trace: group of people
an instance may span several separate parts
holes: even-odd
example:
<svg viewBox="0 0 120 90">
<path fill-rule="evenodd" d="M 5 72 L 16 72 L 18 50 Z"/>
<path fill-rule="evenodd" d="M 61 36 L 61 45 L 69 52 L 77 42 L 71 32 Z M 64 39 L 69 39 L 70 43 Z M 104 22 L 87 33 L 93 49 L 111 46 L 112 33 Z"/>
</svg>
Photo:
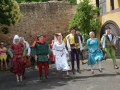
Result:
<svg viewBox="0 0 120 90">
<path fill-rule="evenodd" d="M 52 42 L 52 46 L 50 46 L 49 45 L 46 40 L 46 36 L 42 34 L 36 37 L 36 38 L 32 45 L 32 51 L 30 48 L 29 44 L 24 39 L 24 37 L 20 37 L 17 35 L 14 36 L 13 42 L 8 50 L 8 52 L 12 59 L 12 66 L 10 70 L 12 72 L 16 74 L 17 82 L 22 81 L 22 78 L 25 77 L 25 69 L 26 67 L 30 67 L 31 65 L 29 58 L 30 54 L 31 55 L 34 57 L 36 65 L 38 65 L 40 77 L 40 80 L 44 79 L 43 78 L 43 67 L 44 65 L 45 78 L 48 79 L 48 71 L 50 58 L 54 59 L 55 61 L 56 70 L 56 74 L 58 77 L 60 69 L 61 70 L 64 71 L 66 71 L 66 75 L 70 75 L 68 71 L 72 69 L 73 74 L 76 74 L 77 71 L 80 75 L 81 74 L 80 65 L 80 58 L 83 65 L 87 63 L 91 68 L 91 71 L 93 75 L 94 73 L 93 67 L 97 62 L 99 72 L 102 72 L 101 65 L 101 61 L 105 59 L 105 58 L 109 58 L 111 56 L 113 61 L 114 67 L 114 69 L 118 69 L 119 68 L 116 63 L 115 51 L 116 37 L 111 33 L 111 29 L 109 26 L 104 29 L 106 29 L 106 33 L 103 36 L 101 40 L 101 47 L 98 41 L 98 38 L 95 38 L 95 34 L 92 30 L 89 34 L 90 38 L 87 40 L 86 45 L 86 46 L 88 50 L 88 61 L 86 62 L 84 61 L 82 51 L 83 51 L 83 47 L 82 45 L 84 41 L 83 37 L 80 34 L 80 30 L 75 28 L 75 27 L 70 28 L 70 34 L 68 34 L 63 40 L 63 37 L 61 33 L 55 33 L 54 36 L 54 41 Z M 77 69 L 75 69 L 74 65 L 74 61 L 76 60 Z M 71 69 L 68 63 L 69 58 L 71 61 Z M 49 54 L 52 52 L 53 55 Z M 1 53 L 1 48 L 0 50 L 0 55 Z M 101 48 L 102 45 L 102 50 Z M 51 49 L 49 48 L 51 47 Z M 104 52 L 106 53 L 103 53 Z"/>
</svg>

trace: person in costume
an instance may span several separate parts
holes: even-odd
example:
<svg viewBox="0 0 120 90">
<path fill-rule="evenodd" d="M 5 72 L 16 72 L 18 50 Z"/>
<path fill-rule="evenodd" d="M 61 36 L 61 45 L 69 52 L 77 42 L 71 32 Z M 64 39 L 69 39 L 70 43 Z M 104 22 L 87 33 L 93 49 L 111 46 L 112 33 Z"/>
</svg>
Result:
<svg viewBox="0 0 120 90">
<path fill-rule="evenodd" d="M 53 48 L 54 40 L 52 40 L 52 43 L 50 45 L 50 58 L 51 62 L 55 63 L 53 62 L 55 62 L 55 57 L 53 53 Z"/>
<path fill-rule="evenodd" d="M 32 67 L 31 66 L 30 57 L 30 53 L 31 51 L 29 43 L 26 41 L 25 41 L 24 37 L 20 37 L 20 42 L 23 43 L 23 44 L 26 49 L 26 57 L 25 55 L 24 60 L 26 64 L 26 68 Z"/>
<path fill-rule="evenodd" d="M 12 59 L 12 64 L 13 64 L 11 68 L 10 69 L 11 72 L 16 74 L 17 82 L 22 81 L 22 75 L 24 74 L 25 70 L 25 64 L 23 60 L 23 58 L 25 55 L 25 49 L 23 44 L 21 42 L 20 44 L 20 39 L 18 35 L 15 35 L 13 41 L 12 45 L 11 43 L 9 50 L 8 48 L 8 51 Z"/>
<path fill-rule="evenodd" d="M 101 62 L 104 58 L 102 50 L 101 51 L 100 46 L 98 42 L 98 38 L 95 38 L 95 33 L 91 31 L 90 34 L 89 32 L 90 37 L 87 41 L 87 44 L 86 45 L 88 49 L 88 60 L 87 64 L 90 65 L 92 74 L 94 74 L 93 65 L 96 64 L 97 61 L 98 67 L 100 72 L 102 72 L 101 67 Z"/>
<path fill-rule="evenodd" d="M 39 35 L 34 42 L 32 46 L 33 46 L 31 54 L 34 55 L 36 62 L 38 61 L 39 72 L 40 76 L 40 80 L 44 79 L 43 78 L 42 70 L 42 66 L 44 66 L 45 76 L 46 79 L 48 79 L 48 62 L 49 58 L 50 50 L 48 43 L 46 41 L 46 36 L 44 35 Z"/>
<path fill-rule="evenodd" d="M 6 53 L 7 51 L 6 47 L 4 47 L 4 43 L 2 41 L 0 44 L 1 44 L 0 49 L 0 56 L 1 66 L 1 70 L 3 70 L 3 66 L 5 62 L 6 71 L 8 68 L 8 66 L 6 61 L 7 57 Z"/>
<path fill-rule="evenodd" d="M 84 43 L 84 39 L 82 35 L 80 34 L 80 30 L 78 29 L 77 28 L 76 33 L 80 38 L 81 42 L 82 45 Z M 83 49 L 81 52 L 80 50 L 80 55 L 81 59 L 80 57 L 82 64 L 83 65 L 87 63 L 84 61 L 83 54 Z"/>
<path fill-rule="evenodd" d="M 111 32 L 111 28 L 108 26 L 105 27 L 106 32 L 107 33 L 103 35 L 101 39 L 101 41 L 102 47 L 105 52 L 105 54 L 106 58 L 110 58 L 111 57 L 113 61 L 114 67 L 114 69 L 118 69 L 120 67 L 117 66 L 115 53 L 116 45 L 115 47 L 116 42 L 116 39 L 115 34 L 114 36 Z"/>
<path fill-rule="evenodd" d="M 69 75 L 68 70 L 70 70 L 70 68 L 67 61 L 69 56 L 67 55 L 69 55 L 66 49 L 64 42 L 63 42 L 61 33 L 55 33 L 54 38 L 53 51 L 53 53 L 55 57 L 56 62 L 55 63 L 57 71 L 56 74 L 58 76 L 60 70 L 65 71 L 66 71 L 66 75 Z"/>
<path fill-rule="evenodd" d="M 73 74 L 77 73 L 76 72 L 75 68 L 74 67 L 75 56 L 76 56 L 77 68 L 77 72 L 80 73 L 81 73 L 80 68 L 79 55 L 80 51 L 84 50 L 83 49 L 82 44 L 80 38 L 76 33 L 76 29 L 77 28 L 73 27 L 69 29 L 71 30 L 70 31 L 71 33 L 66 36 L 64 40 L 65 43 L 67 48 L 71 55 L 71 61 Z"/>
<path fill-rule="evenodd" d="M 26 68 L 30 68 L 31 66 L 30 58 L 30 54 L 31 50 L 28 42 L 26 41 L 25 41 L 24 37 L 20 37 L 20 41 L 24 46 L 26 50 L 26 54 L 24 58 L 25 66 Z M 25 72 L 23 76 L 25 79 L 26 77 L 25 76 Z"/>
</svg>

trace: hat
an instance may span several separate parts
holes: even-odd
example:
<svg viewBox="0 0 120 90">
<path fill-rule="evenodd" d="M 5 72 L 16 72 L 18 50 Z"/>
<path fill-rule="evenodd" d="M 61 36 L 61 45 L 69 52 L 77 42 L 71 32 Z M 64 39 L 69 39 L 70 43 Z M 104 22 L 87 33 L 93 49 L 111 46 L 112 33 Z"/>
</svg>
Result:
<svg viewBox="0 0 120 90">
<path fill-rule="evenodd" d="M 105 30 L 110 29 L 111 29 L 109 25 L 106 25 L 105 28 Z"/>
<path fill-rule="evenodd" d="M 1 42 L 0 44 L 3 45 L 5 43 Z"/>
<path fill-rule="evenodd" d="M 55 33 L 55 36 L 59 36 L 63 34 L 60 33 Z"/>
<path fill-rule="evenodd" d="M 38 38 L 42 36 L 45 38 L 46 38 L 46 35 L 41 34 L 37 36 Z"/>
</svg>

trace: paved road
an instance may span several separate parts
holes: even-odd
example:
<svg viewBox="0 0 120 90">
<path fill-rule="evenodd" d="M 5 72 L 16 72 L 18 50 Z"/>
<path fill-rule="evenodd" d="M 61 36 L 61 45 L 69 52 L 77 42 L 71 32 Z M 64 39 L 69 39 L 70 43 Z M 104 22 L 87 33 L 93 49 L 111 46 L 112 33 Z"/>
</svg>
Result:
<svg viewBox="0 0 120 90">
<path fill-rule="evenodd" d="M 0 71 L 0 90 L 120 90 L 120 69 L 116 70 L 113 67 L 113 65 L 112 60 L 107 60 L 102 62 L 103 71 L 101 74 L 97 69 L 97 63 L 94 67 L 95 71 L 95 73 L 93 76 L 89 70 L 89 66 L 85 65 L 81 65 L 82 74 L 75 73 L 77 74 L 75 75 L 74 76 L 70 70 L 70 76 L 68 77 L 66 77 L 65 72 L 60 72 L 59 76 L 57 77 L 56 78 L 55 71 L 55 67 L 53 63 L 51 70 L 50 68 L 49 73 L 49 80 L 43 79 L 45 80 L 41 81 L 39 80 L 39 76 L 38 71 L 33 68 L 28 70 L 27 71 L 27 78 L 21 82 L 17 83 L 16 80 L 15 75 L 11 73 L 8 71 Z M 118 65 L 120 66 L 120 60 L 117 60 Z"/>
</svg>

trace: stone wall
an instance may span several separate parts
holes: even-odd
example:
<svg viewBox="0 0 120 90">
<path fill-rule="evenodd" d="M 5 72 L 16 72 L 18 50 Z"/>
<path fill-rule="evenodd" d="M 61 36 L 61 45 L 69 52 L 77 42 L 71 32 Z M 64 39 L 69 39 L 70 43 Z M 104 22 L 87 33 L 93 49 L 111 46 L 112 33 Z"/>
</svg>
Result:
<svg viewBox="0 0 120 90">
<path fill-rule="evenodd" d="M 18 34 L 20 36 L 24 36 L 27 41 L 31 44 L 36 37 L 37 35 L 42 34 L 46 34 L 47 36 L 47 41 L 51 41 L 53 38 L 53 34 L 57 32 L 61 32 L 63 35 L 64 37 L 68 32 L 68 25 L 70 20 L 73 16 L 76 10 L 77 5 L 72 5 L 68 3 L 62 2 L 47 2 L 43 3 L 28 3 L 20 4 L 21 13 L 23 14 L 23 21 L 20 23 L 14 26 L 8 27 L 11 33 L 5 34 L 0 33 L 0 41 L 4 41 L 8 47 L 8 45 L 10 45 L 15 34 Z"/>
</svg>

